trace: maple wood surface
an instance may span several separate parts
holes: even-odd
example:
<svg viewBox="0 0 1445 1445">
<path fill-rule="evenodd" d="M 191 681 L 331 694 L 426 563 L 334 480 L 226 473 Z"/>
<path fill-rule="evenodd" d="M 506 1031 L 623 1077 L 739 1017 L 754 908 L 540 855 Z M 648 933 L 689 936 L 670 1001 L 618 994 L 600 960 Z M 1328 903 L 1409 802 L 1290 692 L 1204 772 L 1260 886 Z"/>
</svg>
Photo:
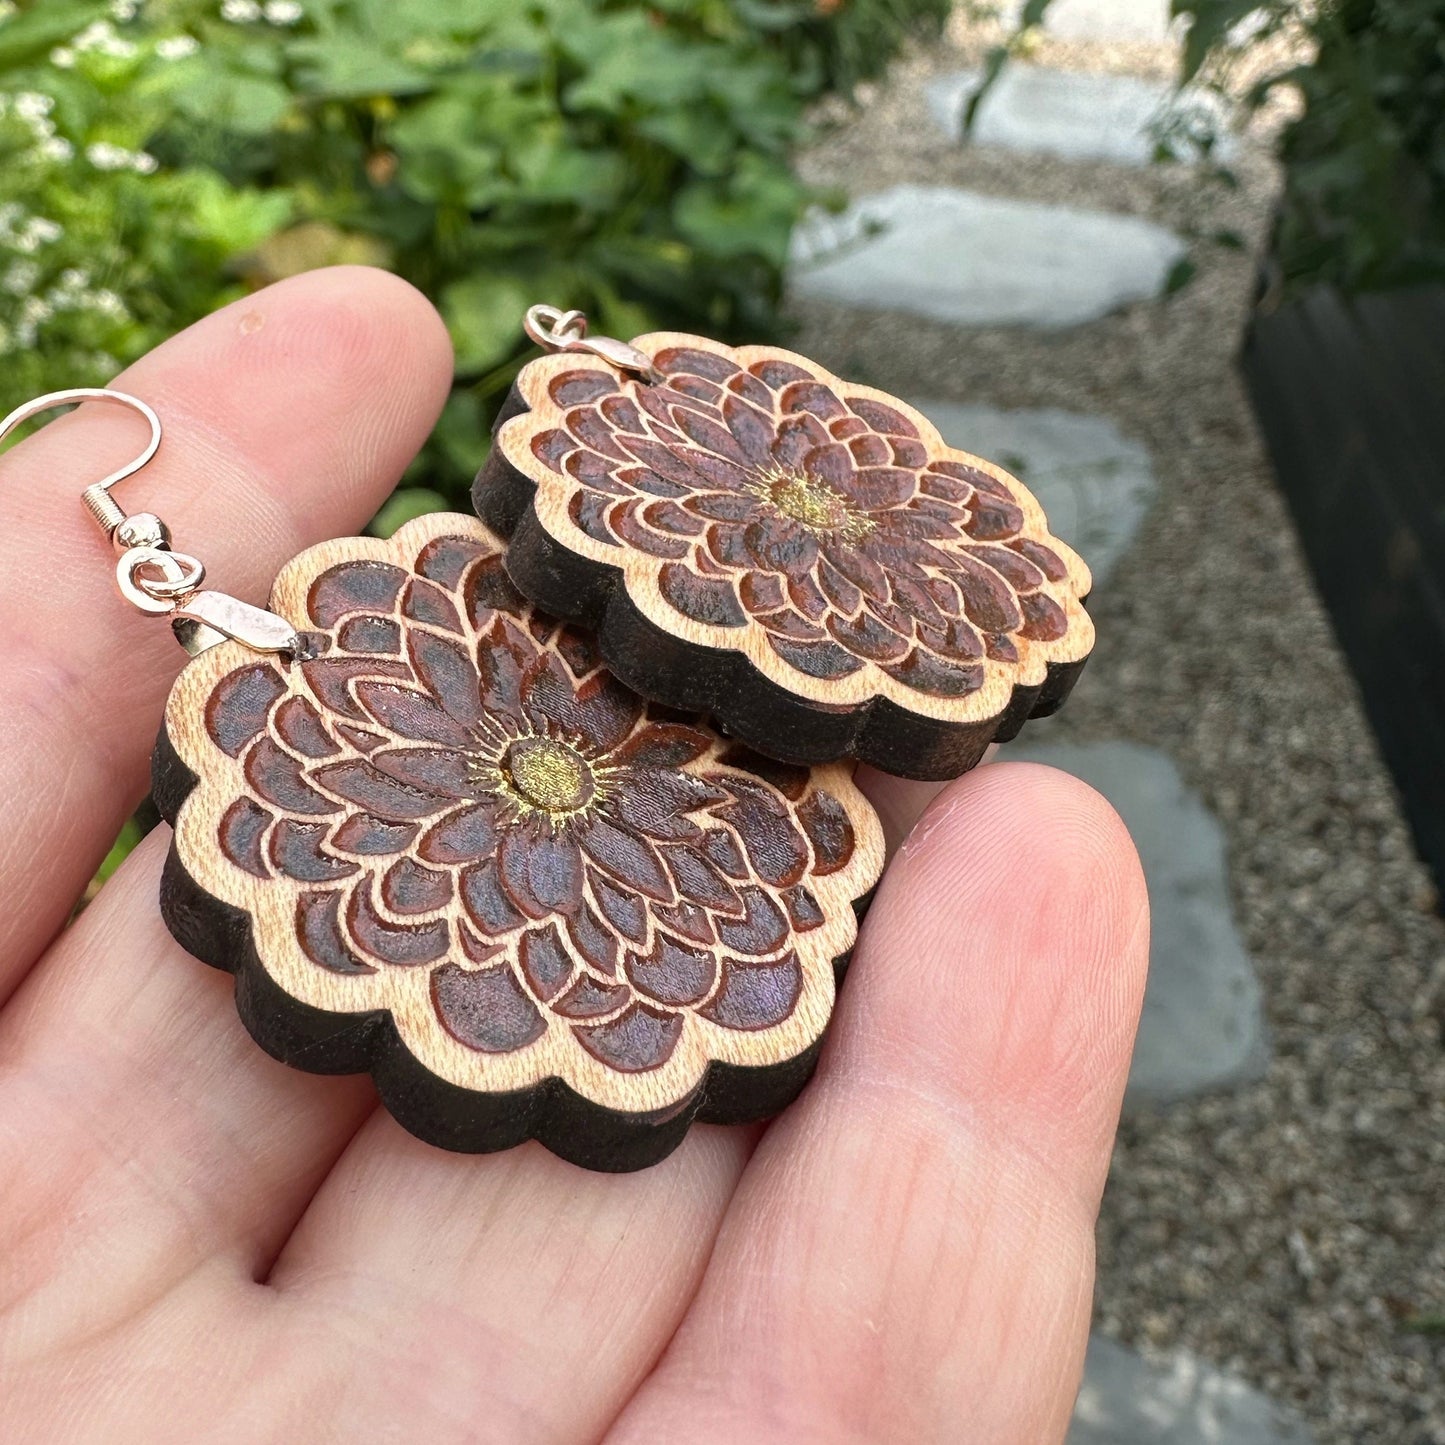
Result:
<svg viewBox="0 0 1445 1445">
<path fill-rule="evenodd" d="M 885 393 L 843 382 L 804 357 L 767 347 L 730 348 L 696 337 L 665 333 L 636 339 L 663 377 L 657 382 L 624 375 L 596 356 L 550 355 L 525 366 L 495 429 L 494 446 L 472 493 L 479 516 L 510 539 L 506 567 L 521 590 L 541 606 L 597 630 L 607 664 L 635 690 L 668 704 L 709 711 L 734 735 L 780 760 L 807 763 L 854 756 L 908 777 L 944 779 L 975 765 L 987 747 L 1062 704 L 1092 646 L 1088 567 L 1049 530 L 1040 504 L 1019 481 L 988 461 L 948 447 L 925 416 Z"/>
<path fill-rule="evenodd" d="M 843 763 L 811 769 L 773 763 L 689 716 L 645 704 L 610 675 L 589 636 L 533 610 L 502 571 L 499 540 L 474 519 L 436 514 L 406 525 L 392 540 L 342 539 L 306 551 L 279 574 L 271 605 L 303 634 L 304 654 L 292 661 L 264 659 L 230 642 L 198 656 L 176 681 L 155 758 L 155 797 L 177 832 L 162 894 L 167 924 L 193 953 L 236 974 L 238 1009 L 257 1041 L 286 1062 L 319 1072 L 371 1070 L 389 1108 L 413 1132 L 452 1149 L 495 1149 L 535 1136 L 563 1156 L 596 1168 L 638 1168 L 676 1147 L 693 1117 L 727 1123 L 766 1116 L 786 1104 L 807 1080 L 857 928 L 857 911 L 882 869 L 881 829 Z"/>
</svg>

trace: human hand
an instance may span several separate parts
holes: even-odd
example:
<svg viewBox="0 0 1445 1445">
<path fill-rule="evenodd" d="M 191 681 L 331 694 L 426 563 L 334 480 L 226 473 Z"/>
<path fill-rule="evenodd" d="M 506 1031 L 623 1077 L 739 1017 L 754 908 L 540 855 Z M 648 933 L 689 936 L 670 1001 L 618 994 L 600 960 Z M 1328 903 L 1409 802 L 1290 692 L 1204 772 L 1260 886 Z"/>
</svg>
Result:
<svg viewBox="0 0 1445 1445">
<path fill-rule="evenodd" d="M 489 1157 L 451 1155 L 416 1142 L 379 1109 L 367 1078 L 319 1078 L 288 1070 L 255 1047 L 236 1017 L 228 978 L 189 959 L 160 922 L 156 890 L 170 830 L 157 828 L 67 931 L 70 907 L 141 795 L 166 688 L 183 658 L 167 627 L 121 605 L 76 494 L 126 455 L 135 419 L 91 407 L 29 439 L 0 465 L 0 511 L 7 543 L 0 600 L 0 1160 L 0 1439 L 19 1445 L 141 1441 L 641 1442 L 1019 1442 L 1060 1441 L 1072 1406 L 1090 1314 L 1093 1231 L 1138 1013 L 1147 951 L 1146 901 L 1133 847 L 1110 808 L 1078 781 L 1030 764 L 989 764 L 941 790 L 870 774 L 865 783 L 899 847 L 863 929 L 815 1080 L 766 1130 L 698 1127 L 665 1163 L 632 1176 L 589 1175 L 533 1145 Z M 349 267 L 286 281 L 217 313 L 151 354 L 116 383 L 153 403 L 167 425 L 167 444 L 121 500 L 168 517 L 180 548 L 204 556 L 218 585 L 261 602 L 277 567 L 306 545 L 362 526 L 425 438 L 451 380 L 449 339 L 427 302 L 393 277 Z"/>
</svg>

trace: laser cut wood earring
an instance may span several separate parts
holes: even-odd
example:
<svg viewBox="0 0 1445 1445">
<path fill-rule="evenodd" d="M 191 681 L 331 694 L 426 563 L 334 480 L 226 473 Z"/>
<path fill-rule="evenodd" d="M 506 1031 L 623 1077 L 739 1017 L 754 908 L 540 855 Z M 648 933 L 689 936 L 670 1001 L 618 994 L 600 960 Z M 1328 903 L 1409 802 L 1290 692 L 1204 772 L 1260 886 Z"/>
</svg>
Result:
<svg viewBox="0 0 1445 1445">
<path fill-rule="evenodd" d="M 472 493 L 479 516 L 509 540 L 505 565 L 521 591 L 541 607 L 596 630 L 607 665 L 639 693 L 669 704 L 709 711 L 731 733 L 785 762 L 814 763 L 852 756 L 907 777 L 941 779 L 977 764 L 987 746 L 1061 705 L 1091 649 L 1094 630 L 1083 605 L 1091 580 L 1082 559 L 1051 534 L 1038 501 L 1003 468 L 947 446 L 928 419 L 895 397 L 843 381 L 802 356 L 768 347 L 731 348 L 701 337 L 661 332 L 626 343 L 588 336 L 582 314 L 534 306 L 527 333 L 552 354 L 524 366 L 495 427 L 493 449 Z"/>
<path fill-rule="evenodd" d="M 128 518 L 108 492 L 156 454 L 161 424 L 147 404 L 118 392 L 78 390 L 41 397 L 0 422 L 0 434 L 48 407 L 91 398 L 130 405 L 149 421 L 151 440 L 141 456 L 82 495 L 117 548 L 120 591 L 145 611 L 168 617 L 192 657 L 171 692 L 154 760 L 154 797 L 175 832 L 160 903 L 171 932 L 192 954 L 235 975 L 239 1015 L 258 1042 L 280 1060 L 314 1072 L 371 1072 L 386 1106 L 413 1133 L 445 1148 L 483 1152 L 534 1139 L 587 1168 L 627 1170 L 653 1163 L 675 1148 L 694 1119 L 727 1123 L 762 1118 L 784 1107 L 807 1082 L 864 903 L 882 868 L 881 827 L 842 763 L 813 769 L 772 764 L 700 721 L 646 704 L 608 672 L 590 636 L 534 610 L 504 574 L 500 539 L 474 518 L 436 513 L 407 524 L 389 541 L 353 537 L 310 548 L 280 570 L 267 611 L 201 588 L 203 565 L 171 549 L 165 526 L 150 513 Z"/>
</svg>

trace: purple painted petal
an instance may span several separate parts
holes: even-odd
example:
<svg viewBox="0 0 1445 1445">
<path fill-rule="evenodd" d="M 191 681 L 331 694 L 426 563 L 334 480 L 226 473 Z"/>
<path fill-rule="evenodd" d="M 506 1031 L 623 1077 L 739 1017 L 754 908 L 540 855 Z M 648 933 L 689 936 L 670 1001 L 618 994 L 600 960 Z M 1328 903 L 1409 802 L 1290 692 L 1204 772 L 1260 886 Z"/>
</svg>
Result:
<svg viewBox="0 0 1445 1445">
<path fill-rule="evenodd" d="M 432 999 L 438 1018 L 454 1039 L 482 1053 L 506 1053 L 525 1047 L 546 1033 L 546 1023 L 535 1003 L 526 994 L 509 966 L 471 971 L 449 963 L 432 974 Z"/>
</svg>

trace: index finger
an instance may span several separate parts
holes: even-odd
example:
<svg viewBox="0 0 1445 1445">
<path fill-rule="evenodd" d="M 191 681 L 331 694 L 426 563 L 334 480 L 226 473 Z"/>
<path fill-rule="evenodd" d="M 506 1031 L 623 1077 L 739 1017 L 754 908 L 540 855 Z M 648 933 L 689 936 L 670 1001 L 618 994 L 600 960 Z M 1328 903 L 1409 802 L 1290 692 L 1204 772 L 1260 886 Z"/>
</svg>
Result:
<svg viewBox="0 0 1445 1445">
<path fill-rule="evenodd" d="M 209 585 L 262 604 L 278 564 L 313 542 L 363 525 L 422 443 L 445 398 L 451 375 L 451 348 L 435 310 L 408 284 L 379 271 L 347 266 L 297 277 L 228 306 L 162 345 L 113 383 L 153 405 L 166 431 L 156 460 L 116 489 L 116 500 L 129 511 L 154 511 L 170 524 L 177 548 L 206 562 Z M 167 688 L 185 658 L 163 620 L 133 611 L 114 591 L 114 554 L 81 508 L 79 492 L 139 451 L 146 435 L 140 420 L 111 405 L 86 405 L 18 446 L 0 462 L 0 534 L 9 539 L 0 593 L 0 923 L 0 1001 L 59 928 L 146 785 L 147 760 Z"/>
</svg>

